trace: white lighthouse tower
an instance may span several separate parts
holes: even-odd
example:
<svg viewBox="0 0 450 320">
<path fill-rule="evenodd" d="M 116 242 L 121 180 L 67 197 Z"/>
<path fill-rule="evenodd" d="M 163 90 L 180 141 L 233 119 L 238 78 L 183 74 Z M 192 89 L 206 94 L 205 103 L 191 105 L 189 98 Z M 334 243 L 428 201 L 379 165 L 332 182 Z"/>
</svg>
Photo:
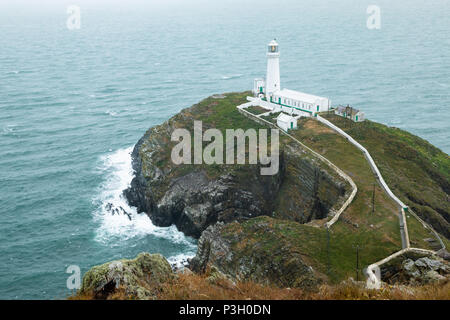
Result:
<svg viewBox="0 0 450 320">
<path fill-rule="evenodd" d="M 267 98 L 277 91 L 281 90 L 280 81 L 280 77 L 279 58 L 280 56 L 278 43 L 273 39 L 268 45 L 268 49 L 267 56 L 268 60 L 267 63 L 266 88 L 266 96 Z"/>
<path fill-rule="evenodd" d="M 268 44 L 267 59 L 267 72 L 265 80 L 261 78 L 254 79 L 254 84 L 253 93 L 256 100 L 249 101 L 259 101 L 260 105 L 268 109 L 284 112 L 291 115 L 294 114 L 301 116 L 314 116 L 321 112 L 330 110 L 331 103 L 329 99 L 297 91 L 281 88 L 280 77 L 279 56 L 280 58 L 279 46 L 275 39 Z M 280 119 L 281 123 L 285 120 Z M 289 128 L 295 128 L 295 125 Z M 292 122 L 288 125 L 292 126 Z"/>
</svg>

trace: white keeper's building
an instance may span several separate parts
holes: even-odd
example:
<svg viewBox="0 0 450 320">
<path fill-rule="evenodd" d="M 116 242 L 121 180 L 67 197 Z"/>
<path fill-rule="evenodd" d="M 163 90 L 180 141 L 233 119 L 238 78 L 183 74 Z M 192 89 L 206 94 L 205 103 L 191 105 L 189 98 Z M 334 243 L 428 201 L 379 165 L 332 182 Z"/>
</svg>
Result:
<svg viewBox="0 0 450 320">
<path fill-rule="evenodd" d="M 288 131 L 293 129 L 297 129 L 297 120 L 296 118 L 284 113 L 280 113 L 277 118 L 277 126 L 284 130 L 284 131 L 288 132 Z"/>
<path fill-rule="evenodd" d="M 266 79 L 259 78 L 254 80 L 254 87 L 253 92 L 256 97 L 276 105 L 282 110 L 290 114 L 304 115 L 306 113 L 313 117 L 318 112 L 328 111 L 331 106 L 330 99 L 287 89 L 281 89 L 279 59 L 280 55 L 278 43 L 273 39 L 268 45 L 267 59 L 268 57 Z"/>
</svg>

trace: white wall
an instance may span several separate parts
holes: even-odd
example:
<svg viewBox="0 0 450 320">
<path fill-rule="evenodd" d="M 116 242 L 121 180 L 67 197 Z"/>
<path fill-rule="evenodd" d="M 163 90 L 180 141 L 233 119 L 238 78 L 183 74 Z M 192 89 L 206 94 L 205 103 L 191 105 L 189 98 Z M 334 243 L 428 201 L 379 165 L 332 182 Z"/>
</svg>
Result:
<svg viewBox="0 0 450 320">
<path fill-rule="evenodd" d="M 277 121 L 277 125 L 282 129 L 287 132 L 289 129 L 289 124 L 285 122 L 278 120 Z"/>
<path fill-rule="evenodd" d="M 266 95 L 268 98 L 268 94 L 281 90 L 280 77 L 279 57 L 279 53 L 268 53 L 267 69 L 266 82 Z"/>
</svg>

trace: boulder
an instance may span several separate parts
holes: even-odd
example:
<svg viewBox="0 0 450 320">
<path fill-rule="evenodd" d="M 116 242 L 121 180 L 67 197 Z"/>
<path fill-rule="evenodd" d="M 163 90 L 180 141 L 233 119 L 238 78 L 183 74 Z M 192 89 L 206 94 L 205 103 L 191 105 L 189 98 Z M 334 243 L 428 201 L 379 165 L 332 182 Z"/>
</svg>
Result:
<svg viewBox="0 0 450 320">
<path fill-rule="evenodd" d="M 435 255 L 423 256 L 418 256 L 413 253 L 409 253 L 391 261 L 382 267 L 382 280 L 388 283 L 393 284 L 420 285 L 432 283 L 446 279 L 450 273 L 450 268 L 445 260 Z"/>
<path fill-rule="evenodd" d="M 436 259 L 431 259 L 428 257 L 424 257 L 417 260 L 416 259 L 415 265 L 423 268 L 427 268 L 435 271 L 442 267 L 443 263 L 440 261 Z"/>
<path fill-rule="evenodd" d="M 126 259 L 109 262 L 99 266 L 95 266 L 88 271 L 83 278 L 80 294 L 92 295 L 97 299 L 106 299 L 119 290 L 124 290 L 126 296 L 130 298 L 143 299 L 151 299 L 155 298 L 155 293 L 161 285 L 173 277 L 173 272 L 169 263 L 162 255 L 158 254 L 141 253 L 135 259 L 129 260 Z"/>
<path fill-rule="evenodd" d="M 433 283 L 441 281 L 446 279 L 445 277 L 441 275 L 436 271 L 432 270 L 427 270 L 429 271 L 426 271 L 422 278 L 422 281 L 426 283 Z"/>
<path fill-rule="evenodd" d="M 420 277 L 421 274 L 416 265 L 414 261 L 410 259 L 407 259 L 403 261 L 402 266 L 405 273 L 409 277 L 414 279 Z"/>
</svg>

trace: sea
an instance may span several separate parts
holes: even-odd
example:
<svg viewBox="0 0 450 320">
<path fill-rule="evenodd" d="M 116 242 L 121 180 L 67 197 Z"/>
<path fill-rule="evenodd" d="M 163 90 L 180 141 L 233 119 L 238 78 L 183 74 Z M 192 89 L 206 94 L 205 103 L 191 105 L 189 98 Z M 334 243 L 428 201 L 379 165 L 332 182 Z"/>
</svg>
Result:
<svg viewBox="0 0 450 320">
<path fill-rule="evenodd" d="M 196 240 L 185 236 L 174 227 L 161 228 L 154 225 L 146 215 L 129 206 L 122 194 L 133 178 L 130 151 L 147 129 L 163 122 L 181 110 L 213 94 L 252 89 L 254 78 L 265 76 L 267 43 L 275 37 L 280 45 L 281 87 L 331 98 L 332 105 L 348 104 L 365 112 L 368 119 L 406 130 L 425 139 L 448 154 L 450 147 L 450 0 L 390 0 L 220 0 L 99 1 L 77 0 L 1 0 L 0 5 L 0 299 L 65 299 L 75 291 L 67 282 L 75 265 L 83 274 L 93 266 L 117 259 L 132 258 L 141 252 L 160 253 L 178 266 L 196 253 Z M 125 209 L 131 216 L 111 213 L 110 207 Z"/>
</svg>

